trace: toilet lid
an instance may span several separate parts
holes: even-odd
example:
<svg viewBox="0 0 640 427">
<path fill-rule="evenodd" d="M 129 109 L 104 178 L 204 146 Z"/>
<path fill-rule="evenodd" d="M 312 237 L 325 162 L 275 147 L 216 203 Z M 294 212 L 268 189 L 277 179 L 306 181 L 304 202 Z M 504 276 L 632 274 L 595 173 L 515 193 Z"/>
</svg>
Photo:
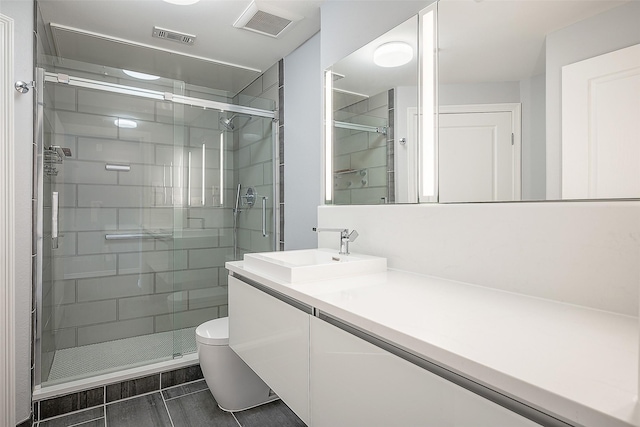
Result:
<svg viewBox="0 0 640 427">
<path fill-rule="evenodd" d="M 196 340 L 202 344 L 215 345 L 228 345 L 229 339 L 229 328 L 228 317 L 224 317 L 205 322 L 196 328 Z"/>
</svg>

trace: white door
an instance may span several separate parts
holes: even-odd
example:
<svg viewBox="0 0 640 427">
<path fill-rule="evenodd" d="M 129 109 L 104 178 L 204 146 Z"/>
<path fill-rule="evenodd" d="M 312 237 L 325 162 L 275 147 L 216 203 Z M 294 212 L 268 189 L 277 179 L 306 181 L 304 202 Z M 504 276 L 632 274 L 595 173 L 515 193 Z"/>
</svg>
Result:
<svg viewBox="0 0 640 427">
<path fill-rule="evenodd" d="M 640 197 L 640 45 L 636 45 L 565 66 L 562 70 L 562 198 L 619 198 Z"/>
<path fill-rule="evenodd" d="M 447 109 L 441 106 L 439 117 L 439 202 L 450 202 L 509 201 L 520 199 L 520 161 L 519 122 L 519 108 L 508 111 L 502 111 L 494 106 L 484 106 L 488 112 L 466 111 L 461 107 Z M 466 110 L 479 110 L 482 106 L 475 106 Z"/>
</svg>

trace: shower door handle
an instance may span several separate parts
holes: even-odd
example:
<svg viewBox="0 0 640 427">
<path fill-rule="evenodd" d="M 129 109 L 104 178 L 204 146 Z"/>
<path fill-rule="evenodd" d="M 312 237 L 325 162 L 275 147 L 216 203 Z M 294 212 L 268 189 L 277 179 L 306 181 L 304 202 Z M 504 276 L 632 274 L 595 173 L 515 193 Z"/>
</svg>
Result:
<svg viewBox="0 0 640 427">
<path fill-rule="evenodd" d="M 266 206 L 268 197 L 263 196 L 262 199 L 262 233 L 263 237 L 267 237 L 268 236 L 267 231 L 267 223 Z"/>
<path fill-rule="evenodd" d="M 52 246 L 53 249 L 58 249 L 59 225 L 59 192 L 55 191 L 52 194 L 52 222 L 51 226 Z"/>
</svg>

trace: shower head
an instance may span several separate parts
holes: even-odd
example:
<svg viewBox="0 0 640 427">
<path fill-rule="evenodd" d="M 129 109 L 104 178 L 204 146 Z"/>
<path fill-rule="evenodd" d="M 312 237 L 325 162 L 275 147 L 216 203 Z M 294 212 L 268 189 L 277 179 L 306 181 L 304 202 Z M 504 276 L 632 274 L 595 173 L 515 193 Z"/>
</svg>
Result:
<svg viewBox="0 0 640 427">
<path fill-rule="evenodd" d="M 221 125 L 225 128 L 230 131 L 232 131 L 236 128 L 232 121 L 238 115 L 236 114 L 235 114 L 228 118 L 221 117 L 219 121 Z"/>
<path fill-rule="evenodd" d="M 233 122 L 233 120 L 237 117 L 242 117 L 246 118 L 250 120 L 252 119 L 252 116 L 248 114 L 242 113 L 234 113 L 228 118 L 220 117 L 219 121 L 220 123 L 226 130 L 231 131 L 235 130 L 235 126 Z"/>
</svg>

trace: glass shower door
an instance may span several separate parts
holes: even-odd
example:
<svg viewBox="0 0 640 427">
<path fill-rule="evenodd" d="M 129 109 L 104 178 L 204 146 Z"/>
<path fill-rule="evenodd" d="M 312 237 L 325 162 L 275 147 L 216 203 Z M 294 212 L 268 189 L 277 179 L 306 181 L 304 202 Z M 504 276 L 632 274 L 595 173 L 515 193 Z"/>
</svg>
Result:
<svg viewBox="0 0 640 427">
<path fill-rule="evenodd" d="M 38 254 L 42 254 L 41 285 L 36 291 L 38 310 L 36 353 L 37 385 L 49 385 L 175 358 L 195 351 L 195 327 L 208 320 L 227 316 L 227 261 L 240 260 L 245 252 L 274 251 L 278 232 L 274 220 L 276 209 L 274 152 L 274 102 L 251 98 L 241 105 L 233 104 L 234 99 L 207 88 L 185 87 L 184 83 L 163 79 L 143 83 L 126 76 L 121 70 L 51 58 L 46 64 L 44 89 L 39 91 L 40 140 L 38 192 L 41 204 Z"/>
<path fill-rule="evenodd" d="M 43 265 L 40 310 L 40 378 L 43 386 L 169 359 L 182 352 L 181 343 L 174 343 L 174 310 L 184 302 L 174 287 L 174 271 L 187 269 L 186 260 L 173 246 L 173 239 L 183 225 L 174 213 L 173 194 L 179 194 L 182 181 L 172 182 L 177 170 L 175 153 L 182 150 L 184 130 L 181 109 L 175 109 L 170 101 L 146 98 L 129 94 L 130 81 L 119 80 L 111 82 L 108 90 L 92 84 L 75 85 L 60 81 L 51 72 L 43 89 L 42 170 L 43 237 L 42 242 Z M 182 82 L 162 81 L 155 86 L 161 91 L 182 94 Z M 117 70 L 108 70 L 115 76 Z"/>
<path fill-rule="evenodd" d="M 271 119 L 264 118 L 189 105 L 183 105 L 184 144 L 180 149 L 176 146 L 175 158 L 182 159 L 180 179 L 184 184 L 176 197 L 175 222 L 183 227 L 176 227 L 173 243 L 176 255 L 187 265 L 185 269 L 173 272 L 175 290 L 180 296 L 180 305 L 174 306 L 175 340 L 185 353 L 196 351 L 194 328 L 203 322 L 228 315 L 227 271 L 224 263 L 235 260 L 236 253 L 240 260 L 244 252 L 273 251 L 275 246 L 273 214 L 273 135 Z M 238 200 L 238 185 L 240 185 L 240 197 Z M 248 190 L 253 196 L 247 196 Z"/>
</svg>

